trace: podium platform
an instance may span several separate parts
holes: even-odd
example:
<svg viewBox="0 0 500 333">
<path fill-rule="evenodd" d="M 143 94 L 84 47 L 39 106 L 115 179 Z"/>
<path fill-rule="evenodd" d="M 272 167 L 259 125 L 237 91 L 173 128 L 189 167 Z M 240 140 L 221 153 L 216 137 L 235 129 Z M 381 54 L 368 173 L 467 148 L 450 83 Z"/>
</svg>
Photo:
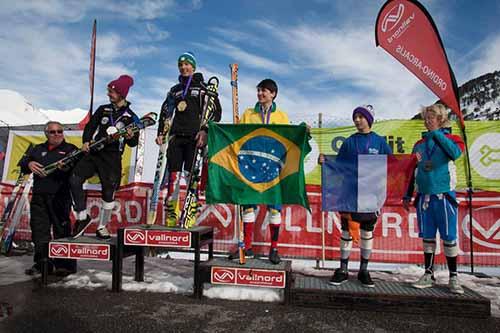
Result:
<svg viewBox="0 0 500 333">
<path fill-rule="evenodd" d="M 50 241 L 48 245 L 48 250 L 49 258 L 85 260 L 112 261 L 112 291 L 117 292 L 121 290 L 122 270 L 122 262 L 117 260 L 117 238 L 112 238 L 107 240 L 103 240 L 96 237 L 82 236 L 75 239 L 71 237 L 58 239 Z M 48 262 L 43 259 L 41 264 L 42 276 L 42 284 L 46 287 L 48 276 Z M 141 254 L 137 249 L 131 248 L 121 253 L 121 258 L 132 255 L 136 255 L 136 263 Z"/>
<path fill-rule="evenodd" d="M 210 261 L 204 262 L 200 265 L 200 278 L 196 280 L 201 284 L 196 288 L 199 292 L 196 297 L 201 298 L 203 291 L 203 283 L 207 283 L 232 286 L 260 287 L 284 289 L 284 301 L 286 305 L 289 301 L 292 278 L 291 267 L 291 261 L 287 260 L 283 260 L 280 264 L 276 265 L 272 264 L 267 259 L 247 259 L 245 264 L 241 265 L 237 260 L 230 260 L 223 258 L 216 258 Z"/>
<path fill-rule="evenodd" d="M 491 304 L 489 299 L 480 295 L 472 290 L 464 287 L 464 295 L 457 295 L 450 292 L 446 286 L 439 285 L 431 288 L 421 289 L 414 289 L 409 283 L 382 281 L 376 281 L 374 288 L 365 288 L 354 278 L 339 286 L 333 286 L 328 283 L 328 278 L 309 277 L 297 274 L 294 278 L 290 296 L 290 303 L 298 306 L 329 308 L 347 310 L 361 310 L 381 312 L 392 312 L 417 314 L 447 315 L 457 317 L 467 317 L 484 318 L 491 315 Z"/>
<path fill-rule="evenodd" d="M 117 277 L 117 288 L 121 291 L 122 279 L 121 269 L 122 270 L 124 254 L 131 252 L 136 253 L 135 281 L 144 281 L 144 252 L 145 248 L 158 247 L 169 249 L 176 248 L 187 248 L 194 249 L 194 296 L 200 293 L 199 288 L 200 284 L 199 279 L 200 253 L 202 247 L 208 246 L 208 256 L 209 262 L 213 257 L 213 238 L 214 232 L 212 227 L 199 226 L 188 229 L 176 227 L 168 227 L 156 225 L 137 225 L 139 226 L 128 227 L 118 230 L 116 257 L 117 267 L 121 273 Z"/>
</svg>

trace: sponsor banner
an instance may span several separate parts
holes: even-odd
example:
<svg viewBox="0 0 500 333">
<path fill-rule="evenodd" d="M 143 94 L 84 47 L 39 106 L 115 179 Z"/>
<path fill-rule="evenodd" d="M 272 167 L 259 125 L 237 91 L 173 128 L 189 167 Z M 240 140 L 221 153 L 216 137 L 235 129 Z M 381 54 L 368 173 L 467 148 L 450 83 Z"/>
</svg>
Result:
<svg viewBox="0 0 500 333">
<path fill-rule="evenodd" d="M 155 230 L 130 229 L 124 229 L 124 245 L 141 246 L 172 247 L 191 247 L 191 233 L 188 231 Z"/>
<path fill-rule="evenodd" d="M 213 266 L 211 270 L 211 284 L 217 284 L 234 285 L 258 287 L 275 288 L 285 288 L 286 282 L 286 272 L 284 271 L 259 269 L 236 268 L 228 267 L 217 267 Z"/>
<path fill-rule="evenodd" d="M 111 249 L 110 245 L 104 244 L 67 243 L 59 242 L 49 242 L 49 257 L 52 258 L 79 259 L 92 260 L 96 260 L 109 261 Z"/>
<path fill-rule="evenodd" d="M 340 229 L 340 220 L 337 214 L 332 212 L 321 212 L 321 186 L 307 186 L 308 196 L 311 207 L 311 212 L 297 205 L 284 205 L 282 211 L 282 219 L 279 242 L 279 252 L 284 257 L 294 258 L 323 259 L 322 245 L 324 229 L 325 259 L 337 261 L 339 257 Z M 418 227 L 415 210 L 405 211 L 399 202 L 389 202 L 383 209 L 374 230 L 374 248 L 371 260 L 380 262 L 421 264 L 422 260 L 422 242 L 418 235 Z M 474 264 L 500 266 L 500 193 L 486 192 L 474 192 L 473 206 Z M 134 231 L 133 227 L 146 222 L 147 195 L 150 185 L 138 183 L 121 188 L 116 195 L 116 204 L 109 227 L 111 233 L 115 234 L 118 228 L 128 227 Z M 198 225 L 214 227 L 214 251 L 227 252 L 234 249 L 237 243 L 237 235 L 235 222 L 236 211 L 234 205 L 221 204 L 217 205 L 203 205 L 198 220 Z M 458 228 L 459 264 L 466 264 L 470 263 L 470 238 L 469 215 L 464 193 L 459 193 Z M 263 205 L 257 208 L 257 220 L 255 224 L 253 248 L 256 253 L 267 255 L 270 243 L 269 214 Z M 100 212 L 100 193 L 96 191 L 88 191 L 88 207 L 93 222 L 87 233 L 94 234 Z M 16 239 L 31 239 L 29 223 L 29 207 L 24 212 L 16 234 Z M 12 189 L 11 185 L 0 184 L 0 214 L 3 210 L 7 199 Z M 442 250 L 442 242 L 438 242 L 437 255 L 437 263 L 446 263 Z M 354 244 L 351 259 L 359 260 L 359 245 Z M 159 216 L 156 223 L 160 225 L 163 220 L 162 198 L 160 198 Z M 129 245 L 131 240 L 140 241 L 136 236 L 128 240 Z"/>
<path fill-rule="evenodd" d="M 475 189 L 500 192 L 500 121 L 466 121 L 467 138 L 469 146 L 473 185 Z M 310 185 L 321 185 L 321 167 L 317 162 L 319 153 L 330 155 L 336 155 L 345 139 L 356 132 L 356 127 L 350 126 L 333 128 L 315 128 L 311 130 L 312 138 L 310 142 L 312 149 L 311 153 L 306 156 L 304 167 L 306 175 L 306 183 Z M 426 131 L 422 120 L 392 120 L 388 121 L 375 122 L 372 129 L 378 134 L 385 137 L 388 144 L 395 154 L 410 154 L 414 145 L 421 137 L 422 132 Z M 467 188 L 465 159 L 463 154 L 456 162 L 458 182 L 457 189 L 463 189 Z M 461 132 L 455 123 L 452 130 L 456 135 Z"/>
<path fill-rule="evenodd" d="M 417 0 L 390 0 L 385 3 L 379 13 L 376 21 L 375 34 L 376 44 L 384 49 L 416 76 L 448 106 L 452 109 L 463 124 L 463 119 L 458 100 L 458 90 L 455 78 L 447 57 L 443 44 L 434 21 L 427 10 Z"/>
</svg>

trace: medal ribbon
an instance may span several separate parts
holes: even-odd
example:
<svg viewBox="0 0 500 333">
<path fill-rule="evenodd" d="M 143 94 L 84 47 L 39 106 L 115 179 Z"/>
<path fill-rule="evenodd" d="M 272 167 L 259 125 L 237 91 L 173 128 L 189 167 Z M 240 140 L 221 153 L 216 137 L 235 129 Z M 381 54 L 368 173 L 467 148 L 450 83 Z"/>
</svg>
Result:
<svg viewBox="0 0 500 333">
<path fill-rule="evenodd" d="M 266 111 L 264 109 L 262 105 L 260 105 L 260 111 L 261 119 L 263 124 L 269 124 L 271 113 L 271 111 L 273 106 L 272 104 L 268 110 L 267 109 L 267 114 L 265 114 Z"/>
<path fill-rule="evenodd" d="M 437 145 L 437 144 L 434 143 L 434 147 L 433 145 L 432 149 L 429 149 L 429 140 L 426 140 L 425 143 L 425 154 L 428 158 L 428 160 L 431 160 L 431 158 L 436 149 Z"/>
<path fill-rule="evenodd" d="M 189 88 L 192 81 L 192 77 L 194 76 L 190 75 L 188 81 L 182 94 L 181 98 L 184 100 L 187 94 Z"/>
<path fill-rule="evenodd" d="M 124 110 L 120 113 L 119 114 L 116 120 L 117 121 L 114 121 L 113 116 L 114 109 L 110 114 L 110 120 L 111 126 L 115 126 L 115 125 L 120 119 L 122 117 L 126 110 Z"/>
</svg>

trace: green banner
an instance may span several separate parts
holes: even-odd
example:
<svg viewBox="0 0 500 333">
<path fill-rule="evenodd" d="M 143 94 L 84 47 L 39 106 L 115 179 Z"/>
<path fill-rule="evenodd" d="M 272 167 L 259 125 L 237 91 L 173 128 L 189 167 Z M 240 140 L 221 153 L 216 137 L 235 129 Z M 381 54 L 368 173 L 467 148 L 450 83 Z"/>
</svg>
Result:
<svg viewBox="0 0 500 333">
<path fill-rule="evenodd" d="M 500 192 L 500 121 L 466 121 L 466 131 L 471 163 L 473 188 L 477 189 L 495 191 Z M 313 141 L 311 139 L 312 153 L 308 155 L 305 161 L 306 183 L 317 185 L 321 184 L 320 169 L 317 160 L 319 153 L 336 155 L 344 140 L 356 131 L 354 126 L 347 127 L 312 129 Z M 392 120 L 373 123 L 373 130 L 378 134 L 386 137 L 387 142 L 395 154 L 411 153 L 413 146 L 421 137 L 421 133 L 426 130 L 422 120 Z M 457 189 L 467 188 L 464 155 L 456 161 L 458 181 Z M 454 124 L 453 134 L 461 135 L 459 128 Z"/>
</svg>

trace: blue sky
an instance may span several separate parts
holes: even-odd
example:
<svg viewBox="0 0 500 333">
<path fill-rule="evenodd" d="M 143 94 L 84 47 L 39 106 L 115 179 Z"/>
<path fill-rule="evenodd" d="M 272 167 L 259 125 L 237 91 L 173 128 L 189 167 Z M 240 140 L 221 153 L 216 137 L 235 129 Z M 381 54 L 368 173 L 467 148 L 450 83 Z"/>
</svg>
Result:
<svg viewBox="0 0 500 333">
<path fill-rule="evenodd" d="M 88 71 L 91 27 L 94 17 L 98 21 L 95 105 L 106 102 L 105 89 L 107 82 L 124 73 L 132 75 L 136 82 L 128 97 L 138 114 L 158 110 L 170 86 L 176 82 L 178 73 L 176 62 L 179 54 L 187 50 L 193 51 L 198 61 L 198 69 L 207 77 L 217 75 L 221 80 L 221 99 L 225 121 L 231 120 L 231 101 L 228 63 L 239 62 L 240 112 L 255 103 L 255 86 L 262 78 L 271 77 L 279 83 L 277 103 L 288 112 L 294 123 L 305 121 L 313 125 L 320 111 L 326 123 L 349 119 L 353 108 L 360 104 L 374 104 L 378 119 L 409 118 L 423 105 L 433 103 L 436 99 L 417 79 L 374 43 L 374 26 L 377 13 L 385 1 L 373 0 L 328 1 L 324 0 L 296 1 L 156 0 L 142 1 L 56 0 L 34 1 L 13 1 L 1 0 L 0 5 L 0 88 L 18 91 L 37 107 L 47 109 L 89 108 Z M 422 0 L 437 24 L 459 84 L 479 75 L 500 69 L 500 30 L 497 23 L 500 16 L 500 3 L 496 1 L 438 0 Z"/>
</svg>

